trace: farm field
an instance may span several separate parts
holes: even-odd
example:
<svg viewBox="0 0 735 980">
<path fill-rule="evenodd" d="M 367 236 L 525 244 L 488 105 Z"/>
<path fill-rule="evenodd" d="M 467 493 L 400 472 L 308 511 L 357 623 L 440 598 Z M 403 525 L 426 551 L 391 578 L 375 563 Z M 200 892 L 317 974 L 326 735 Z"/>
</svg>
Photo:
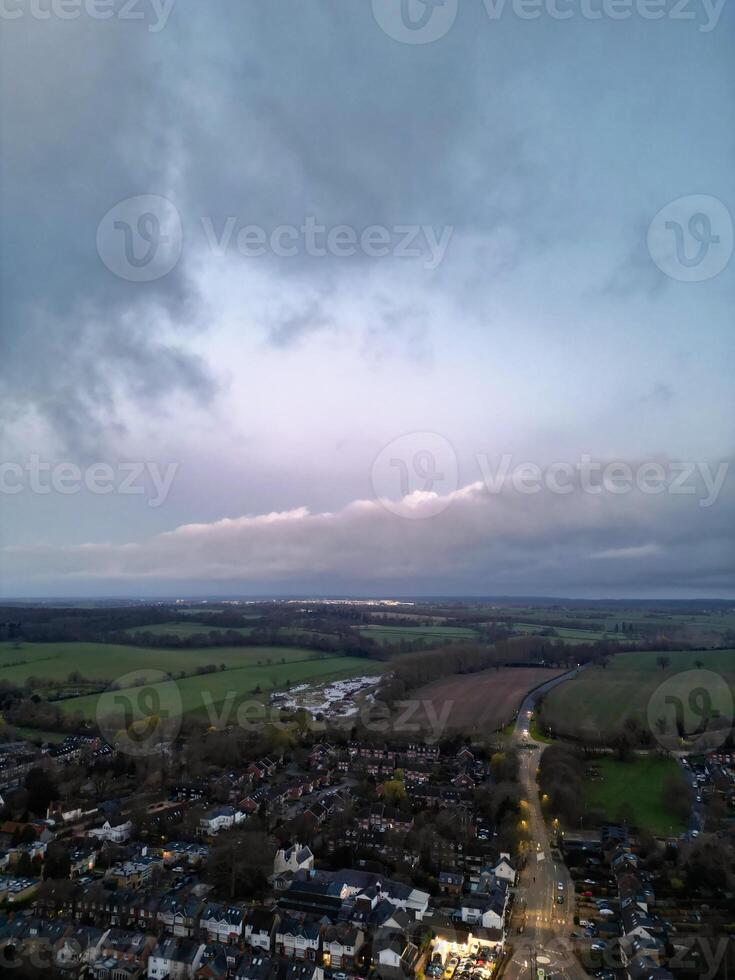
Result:
<svg viewBox="0 0 735 980">
<path fill-rule="evenodd" d="M 724 636 L 735 631 L 735 610 L 728 607 L 699 609 L 675 606 L 668 608 L 653 608 L 645 606 L 624 606 L 616 604 L 609 607 L 561 606 L 494 606 L 487 609 L 501 616 L 511 616 L 520 625 L 526 627 L 538 626 L 542 629 L 550 625 L 563 630 L 567 622 L 571 629 L 587 629 L 604 634 L 611 639 L 632 639 L 655 635 L 670 637 L 674 646 L 680 640 L 705 646 L 722 644 Z"/>
<path fill-rule="evenodd" d="M 566 671 L 537 667 L 527 668 L 514 667 L 497 670 L 492 669 L 476 673 L 450 676 L 433 682 L 420 688 L 412 694 L 412 700 L 431 702 L 436 716 L 440 717 L 448 711 L 447 727 L 452 730 L 475 731 L 492 731 L 504 728 L 514 717 L 526 693 L 539 685 L 560 675 Z"/>
<path fill-rule="evenodd" d="M 629 807 L 637 825 L 659 835 L 668 835 L 685 830 L 685 824 L 665 806 L 663 798 L 664 785 L 667 779 L 681 773 L 675 759 L 651 755 L 639 756 L 630 762 L 621 762 L 610 758 L 594 759 L 594 766 L 601 778 L 592 780 L 588 778 L 585 783 L 585 805 L 589 808 L 602 809 L 608 822 L 618 821 L 621 806 Z"/>
<path fill-rule="evenodd" d="M 171 622 L 130 628 L 124 632 L 132 635 L 146 633 L 150 633 L 154 635 L 169 635 L 177 637 L 186 638 L 199 634 L 206 634 L 210 632 L 234 632 L 243 635 L 248 635 L 253 632 L 253 627 L 245 627 L 229 628 L 216 625 L 205 625 L 198 623 Z"/>
<path fill-rule="evenodd" d="M 126 698 L 136 705 L 136 690 L 144 690 L 148 697 L 152 687 L 160 693 L 162 704 L 171 707 L 170 688 L 174 683 L 181 701 L 182 713 L 195 713 L 207 717 L 210 710 L 217 717 L 227 700 L 236 707 L 245 697 L 262 702 L 272 690 L 286 689 L 309 682 L 317 684 L 367 673 L 377 673 L 374 663 L 363 658 L 343 657 L 331 657 L 260 666 L 255 665 L 150 685 L 139 689 L 134 687 L 126 689 Z M 80 713 L 84 718 L 95 719 L 100 696 L 112 705 L 114 694 L 110 692 L 103 694 L 94 694 L 68 699 L 58 703 L 60 710 L 67 714 Z M 144 711 L 149 710 L 145 702 L 140 708 Z"/>
<path fill-rule="evenodd" d="M 376 625 L 372 626 L 359 627 L 358 632 L 363 636 L 374 640 L 385 647 L 399 644 L 403 641 L 425 640 L 432 643 L 455 640 L 471 640 L 477 637 L 476 630 L 466 627 L 432 626 L 391 626 Z"/>
<path fill-rule="evenodd" d="M 199 667 L 209 664 L 225 665 L 227 669 L 280 663 L 315 659 L 323 655 L 315 651 L 296 647 L 255 646 L 251 647 L 199 647 L 188 649 L 167 649 L 96 643 L 17 643 L 10 641 L 0 644 L 0 678 L 21 685 L 30 677 L 66 683 L 71 673 L 76 672 L 89 681 L 109 682 L 132 671 L 140 672 L 140 677 L 148 677 L 151 670 L 176 675 L 181 672 L 192 673 Z M 74 682 L 75 687 L 85 686 Z"/>
<path fill-rule="evenodd" d="M 731 695 L 735 696 L 735 650 L 709 651 L 634 652 L 618 654 L 611 659 L 607 667 L 589 667 L 577 677 L 549 692 L 543 702 L 542 718 L 556 734 L 578 737 L 606 738 L 620 731 L 628 719 L 635 718 L 642 727 L 647 727 L 647 712 L 650 699 L 659 686 L 666 680 L 672 683 L 670 694 L 681 697 L 684 703 L 688 702 L 691 685 L 690 679 L 682 676 L 679 691 L 677 676 L 695 669 L 700 662 L 704 669 L 721 675 L 729 686 Z M 729 714 L 732 709 L 725 696 L 719 704 L 716 691 L 713 710 Z M 669 658 L 670 664 L 663 669 L 656 662 L 661 655 Z"/>
</svg>

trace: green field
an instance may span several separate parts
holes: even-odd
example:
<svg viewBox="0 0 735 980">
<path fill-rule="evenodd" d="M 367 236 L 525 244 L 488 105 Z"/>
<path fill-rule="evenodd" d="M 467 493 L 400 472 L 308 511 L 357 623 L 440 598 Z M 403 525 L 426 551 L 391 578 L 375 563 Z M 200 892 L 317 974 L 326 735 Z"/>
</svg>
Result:
<svg viewBox="0 0 735 980">
<path fill-rule="evenodd" d="M 203 625 L 199 623 L 169 622 L 170 623 L 155 624 L 139 627 L 130 628 L 126 632 L 132 635 L 144 633 L 149 633 L 155 635 L 163 635 L 186 638 L 199 634 L 234 632 L 243 635 L 248 635 L 253 632 L 253 627 L 242 627 L 232 628 L 209 625 Z"/>
<path fill-rule="evenodd" d="M 648 606 L 596 605 L 588 607 L 576 605 L 572 606 L 555 605 L 503 606 L 481 607 L 486 611 L 502 616 L 510 616 L 517 621 L 514 626 L 544 628 L 548 625 L 563 631 L 567 625 L 574 631 L 581 629 L 584 634 L 589 630 L 612 639 L 637 639 L 654 636 L 671 638 L 672 647 L 681 641 L 703 646 L 715 646 L 723 643 L 723 637 L 735 630 L 735 611 L 732 607 L 712 608 L 699 608 L 673 606 L 656 608 Z"/>
<path fill-rule="evenodd" d="M 513 628 L 523 632 L 535 634 L 539 633 L 546 629 L 552 629 L 556 637 L 566 640 L 592 642 L 602 639 L 624 639 L 622 635 L 600 629 L 548 626 L 541 623 L 514 623 Z"/>
<path fill-rule="evenodd" d="M 620 731 L 629 719 L 635 719 L 643 728 L 648 727 L 647 721 L 649 702 L 661 684 L 667 682 L 667 694 L 687 703 L 693 688 L 691 676 L 681 675 L 696 668 L 697 662 L 702 662 L 704 670 L 713 672 L 721 676 L 730 690 L 731 698 L 735 697 L 735 651 L 731 650 L 709 651 L 634 652 L 619 654 L 611 658 L 607 667 L 591 667 L 583 671 L 575 678 L 553 689 L 545 698 L 542 708 L 543 719 L 557 735 L 603 740 Z M 727 692 L 712 688 L 712 710 L 731 718 L 732 700 L 728 701 Z M 659 656 L 669 657 L 670 665 L 663 669 L 656 662 Z"/>
<path fill-rule="evenodd" d="M 327 657 L 265 666 L 255 665 L 187 678 L 165 683 L 126 688 L 124 697 L 135 705 L 138 690 L 150 693 L 151 686 L 160 693 L 162 703 L 171 707 L 171 684 L 175 685 L 183 713 L 195 713 L 206 717 L 210 708 L 218 714 L 224 702 L 239 704 L 244 698 L 262 702 L 270 691 L 289 688 L 308 682 L 317 684 L 365 673 L 378 673 L 381 666 L 363 658 L 343 657 Z M 95 694 L 59 701 L 59 708 L 66 714 L 80 713 L 85 719 L 96 718 L 99 697 L 105 698 L 101 712 L 106 712 L 108 704 L 113 705 L 116 693 L 111 692 L 101 695 Z M 149 710 L 144 702 L 140 711 Z"/>
<path fill-rule="evenodd" d="M 606 821 L 617 822 L 622 806 L 630 807 L 637 826 L 658 835 L 668 835 L 678 833 L 685 829 L 685 824 L 665 807 L 662 797 L 665 782 L 668 777 L 675 776 L 681 771 L 675 760 L 652 755 L 638 756 L 632 762 L 620 762 L 610 758 L 595 759 L 593 765 L 603 778 L 585 781 L 585 805 L 589 808 L 604 810 Z"/>
<path fill-rule="evenodd" d="M 437 643 L 458 640 L 472 640 L 477 638 L 476 630 L 466 627 L 432 626 L 392 626 L 377 625 L 358 628 L 359 633 L 363 636 L 374 640 L 382 646 L 399 645 L 402 641 L 413 642 L 417 640 L 426 641 L 433 645 Z"/>
<path fill-rule="evenodd" d="M 197 668 L 209 664 L 224 665 L 229 669 L 287 662 L 308 660 L 320 656 L 319 652 L 297 647 L 255 646 L 251 647 L 206 647 L 186 649 L 167 649 L 96 643 L 15 643 L 11 641 L 0 643 L 0 678 L 21 685 L 30 677 L 66 683 L 71 672 L 77 672 L 87 680 L 107 683 L 132 671 L 140 672 L 141 677 L 147 677 L 147 671 L 161 671 L 175 675 L 194 673 Z"/>
</svg>

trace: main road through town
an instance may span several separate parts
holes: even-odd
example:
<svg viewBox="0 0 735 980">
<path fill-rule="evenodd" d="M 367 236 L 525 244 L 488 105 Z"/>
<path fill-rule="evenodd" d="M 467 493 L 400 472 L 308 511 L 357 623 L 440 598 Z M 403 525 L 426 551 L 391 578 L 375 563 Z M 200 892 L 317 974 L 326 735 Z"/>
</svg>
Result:
<svg viewBox="0 0 735 980">
<path fill-rule="evenodd" d="M 573 920 L 575 903 L 573 884 L 564 864 L 553 859 L 548 831 L 543 816 L 537 781 L 537 768 L 546 744 L 535 742 L 530 736 L 530 721 L 537 700 L 545 692 L 576 675 L 582 668 L 576 669 L 549 682 L 528 695 L 521 706 L 512 739 L 520 754 L 520 780 L 523 792 L 523 819 L 527 821 L 529 844 L 525 866 L 520 873 L 516 897 L 516 912 L 526 909 L 522 933 L 509 936 L 514 951 L 512 958 L 505 968 L 503 980 L 535 980 L 538 969 L 554 980 L 583 980 L 588 976 L 573 953 L 569 935 L 574 928 Z"/>
</svg>

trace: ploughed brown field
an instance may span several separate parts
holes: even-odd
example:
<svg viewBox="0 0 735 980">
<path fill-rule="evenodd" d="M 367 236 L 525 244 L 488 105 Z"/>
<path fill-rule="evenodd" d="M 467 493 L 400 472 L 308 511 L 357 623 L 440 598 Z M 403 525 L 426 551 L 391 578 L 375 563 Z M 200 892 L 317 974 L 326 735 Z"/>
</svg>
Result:
<svg viewBox="0 0 735 980">
<path fill-rule="evenodd" d="M 564 669 L 514 667 L 488 670 L 470 674 L 455 675 L 435 681 L 422 687 L 412 694 L 412 698 L 422 703 L 416 714 L 423 718 L 429 716 L 445 720 L 445 727 L 454 730 L 494 730 L 502 728 L 511 722 L 526 694 L 534 688 L 564 673 Z"/>
</svg>

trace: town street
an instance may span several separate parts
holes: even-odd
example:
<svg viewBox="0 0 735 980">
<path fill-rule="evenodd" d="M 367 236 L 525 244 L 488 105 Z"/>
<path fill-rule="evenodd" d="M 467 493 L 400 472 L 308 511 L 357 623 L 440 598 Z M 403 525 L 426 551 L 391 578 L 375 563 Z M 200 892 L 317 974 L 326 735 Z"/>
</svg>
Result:
<svg viewBox="0 0 735 980">
<path fill-rule="evenodd" d="M 535 976 L 537 970 L 542 969 L 546 975 L 563 980 L 583 980 L 587 975 L 572 952 L 569 936 L 574 927 L 574 887 L 564 864 L 553 860 L 548 832 L 543 818 L 536 777 L 539 761 L 546 745 L 532 740 L 529 728 L 532 713 L 538 697 L 555 686 L 575 676 L 582 667 L 555 679 L 527 696 L 520 709 L 513 737 L 521 758 L 519 777 L 524 796 L 523 817 L 526 821 L 530 844 L 525 866 L 520 873 L 516 899 L 517 909 L 525 908 L 523 933 L 509 937 L 515 951 L 503 975 L 508 980 L 515 980 Z M 563 896 L 563 904 L 556 901 L 559 896 Z"/>
</svg>

